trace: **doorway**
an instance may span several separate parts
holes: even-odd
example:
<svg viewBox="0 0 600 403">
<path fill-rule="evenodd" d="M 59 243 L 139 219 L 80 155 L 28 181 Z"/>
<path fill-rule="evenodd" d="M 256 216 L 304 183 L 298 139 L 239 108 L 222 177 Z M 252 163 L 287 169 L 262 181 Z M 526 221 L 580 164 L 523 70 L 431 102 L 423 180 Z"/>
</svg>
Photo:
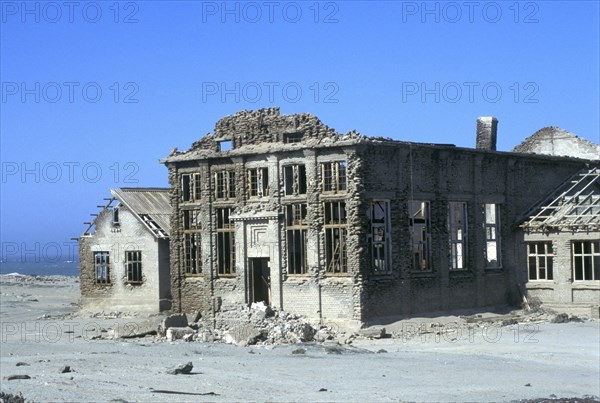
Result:
<svg viewBox="0 0 600 403">
<path fill-rule="evenodd" d="M 249 270 L 248 274 L 249 284 L 249 303 L 258 302 L 263 302 L 267 305 L 270 305 L 270 275 L 269 258 L 249 258 Z"/>
</svg>

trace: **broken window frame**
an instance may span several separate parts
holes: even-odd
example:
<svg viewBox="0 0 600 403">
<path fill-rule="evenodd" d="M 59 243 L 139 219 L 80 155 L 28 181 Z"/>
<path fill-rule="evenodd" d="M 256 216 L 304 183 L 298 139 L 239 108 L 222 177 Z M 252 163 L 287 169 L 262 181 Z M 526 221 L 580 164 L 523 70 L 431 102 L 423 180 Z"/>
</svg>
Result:
<svg viewBox="0 0 600 403">
<path fill-rule="evenodd" d="M 184 271 L 185 275 L 198 275 L 202 274 L 201 253 L 201 236 L 200 232 L 185 232 L 184 235 L 183 249 Z"/>
<path fill-rule="evenodd" d="M 182 227 L 184 231 L 193 230 L 199 230 L 203 227 L 201 227 L 200 215 L 201 211 L 198 209 L 183 209 L 182 212 L 183 214 Z"/>
<path fill-rule="evenodd" d="M 408 203 L 409 226 L 411 247 L 411 270 L 414 272 L 433 272 L 433 267 L 431 257 L 431 207 L 429 201 L 419 200 L 410 200 Z"/>
<path fill-rule="evenodd" d="M 110 273 L 111 269 L 110 264 L 110 253 L 107 251 L 95 251 L 94 254 L 95 280 L 96 284 L 107 285 L 111 285 L 110 277 Z"/>
<path fill-rule="evenodd" d="M 268 168 L 264 167 L 259 168 L 251 168 L 247 169 L 247 189 L 249 198 L 254 198 L 267 197 L 269 194 L 269 181 Z"/>
<path fill-rule="evenodd" d="M 528 280 L 531 281 L 553 281 L 553 260 L 554 258 L 553 245 L 551 241 L 532 241 L 526 243 Z"/>
<path fill-rule="evenodd" d="M 307 272 L 307 244 L 308 222 L 306 218 L 307 214 L 307 203 L 298 203 L 285 206 L 286 238 L 287 260 L 287 271 L 288 275 L 305 275 Z"/>
<path fill-rule="evenodd" d="M 484 264 L 486 269 L 497 269 L 502 268 L 501 239 L 500 233 L 501 229 L 500 224 L 500 205 L 491 203 L 483 203 L 484 219 L 484 235 L 485 239 L 484 254 Z M 490 259 L 492 249 L 495 254 L 495 259 Z"/>
<path fill-rule="evenodd" d="M 302 142 L 303 138 L 303 133 L 301 132 L 295 132 L 293 133 L 284 133 L 283 137 L 284 139 L 284 143 L 288 143 L 289 144 L 294 143 L 298 143 Z"/>
<path fill-rule="evenodd" d="M 329 201 L 323 203 L 324 213 L 324 223 L 323 227 L 325 247 L 324 249 L 325 257 L 325 271 L 327 275 L 348 275 L 347 256 L 347 238 L 348 232 L 346 204 L 345 201 Z"/>
<path fill-rule="evenodd" d="M 202 273 L 201 254 L 201 236 L 199 231 L 202 229 L 200 218 L 200 209 L 184 209 L 182 212 L 182 227 L 184 231 L 183 238 L 183 266 L 185 275 L 198 275 Z"/>
<path fill-rule="evenodd" d="M 235 245 L 234 224 L 230 217 L 233 209 L 229 207 L 224 208 L 215 208 L 217 228 L 217 275 L 226 277 L 231 276 L 235 276 L 236 272 L 235 263 Z"/>
<path fill-rule="evenodd" d="M 215 172 L 214 177 L 215 192 L 214 193 L 216 200 L 227 200 L 235 198 L 235 174 L 234 170 L 222 170 Z"/>
<path fill-rule="evenodd" d="M 191 173 L 187 174 L 181 174 L 181 202 L 195 202 L 201 200 L 201 178 L 200 173 Z"/>
<path fill-rule="evenodd" d="M 390 204 L 389 200 L 373 200 L 370 205 L 369 212 L 370 231 L 369 238 L 371 257 L 371 267 L 373 272 L 378 274 L 391 272 L 391 235 Z"/>
<path fill-rule="evenodd" d="M 305 195 L 307 191 L 307 185 L 306 168 L 304 164 L 293 164 L 289 165 L 283 165 L 284 176 L 284 180 L 285 196 L 294 196 Z"/>
<path fill-rule="evenodd" d="M 572 265 L 573 281 L 600 281 L 600 240 L 575 240 L 571 242 L 572 246 Z"/>
<path fill-rule="evenodd" d="M 224 151 L 229 151 L 233 150 L 234 146 L 233 144 L 233 140 L 219 140 L 218 143 L 219 151 L 223 152 Z"/>
<path fill-rule="evenodd" d="M 339 193 L 347 191 L 347 161 L 332 161 L 330 162 L 325 162 L 321 163 L 321 186 L 323 193 Z"/>
<path fill-rule="evenodd" d="M 120 205 L 116 205 L 118 206 L 114 206 L 112 210 L 112 225 L 114 226 L 118 226 L 120 225 L 119 216 L 119 209 Z"/>
<path fill-rule="evenodd" d="M 127 251 L 126 249 L 125 254 L 125 264 L 124 262 L 126 277 L 126 282 L 129 284 L 138 284 L 138 285 L 143 283 L 142 270 L 142 251 L 138 250 L 132 251 Z"/>
<path fill-rule="evenodd" d="M 448 219 L 447 223 L 449 239 L 449 269 L 452 271 L 464 271 L 468 269 L 467 265 L 468 261 L 468 226 L 467 203 L 460 201 L 452 201 L 448 203 Z"/>
</svg>

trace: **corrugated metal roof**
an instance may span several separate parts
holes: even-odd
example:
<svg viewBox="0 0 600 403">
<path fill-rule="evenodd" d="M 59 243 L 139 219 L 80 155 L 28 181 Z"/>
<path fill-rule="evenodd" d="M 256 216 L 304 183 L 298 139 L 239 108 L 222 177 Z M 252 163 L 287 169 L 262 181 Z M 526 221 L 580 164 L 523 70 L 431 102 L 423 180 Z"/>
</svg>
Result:
<svg viewBox="0 0 600 403">
<path fill-rule="evenodd" d="M 544 200 L 529 211 L 526 219 L 521 226 L 525 229 L 531 230 L 564 229 L 594 231 L 600 231 L 600 168 L 594 168 L 579 172 L 564 183 Z"/>
<path fill-rule="evenodd" d="M 111 189 L 111 193 L 124 205 L 138 217 L 154 235 L 160 238 L 164 238 L 169 237 L 170 231 L 170 224 L 171 208 L 168 188 L 120 188 L 118 189 Z"/>
</svg>

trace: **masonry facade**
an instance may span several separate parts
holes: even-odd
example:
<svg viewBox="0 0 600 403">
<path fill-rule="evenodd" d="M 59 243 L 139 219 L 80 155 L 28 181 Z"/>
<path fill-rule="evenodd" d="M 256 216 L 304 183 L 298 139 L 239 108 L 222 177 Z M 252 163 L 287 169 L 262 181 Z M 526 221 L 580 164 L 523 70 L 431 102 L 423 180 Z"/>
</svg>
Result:
<svg viewBox="0 0 600 403">
<path fill-rule="evenodd" d="M 171 215 L 168 189 L 158 188 L 123 188 L 111 190 L 112 197 L 106 199 L 106 204 L 101 207 L 82 235 L 78 239 L 79 245 L 81 302 L 82 309 L 90 311 L 115 311 L 156 313 L 171 308 L 171 297 L 169 267 L 169 219 Z"/>
<path fill-rule="evenodd" d="M 519 303 L 525 290 L 521 274 L 524 261 L 518 250 L 523 246 L 523 234 L 513 226 L 519 215 L 560 183 L 590 163 L 579 159 L 495 152 L 496 119 L 483 118 L 478 121 L 478 149 L 459 148 L 451 145 L 400 142 L 382 138 L 366 137 L 355 132 L 340 135 L 310 114 L 280 115 L 278 107 L 254 111 L 243 111 L 218 121 L 213 134 L 206 135 L 185 152 L 175 152 L 162 161 L 168 167 L 172 204 L 170 256 L 173 309 L 186 312 L 198 310 L 210 318 L 232 306 L 260 301 L 315 319 L 368 321 L 373 318 L 454 309 Z"/>
</svg>

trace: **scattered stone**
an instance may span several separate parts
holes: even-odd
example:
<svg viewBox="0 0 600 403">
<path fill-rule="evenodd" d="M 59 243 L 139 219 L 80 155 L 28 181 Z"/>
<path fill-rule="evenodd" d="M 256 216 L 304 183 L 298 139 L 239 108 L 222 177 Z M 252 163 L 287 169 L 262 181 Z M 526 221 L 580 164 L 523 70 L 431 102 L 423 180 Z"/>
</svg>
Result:
<svg viewBox="0 0 600 403">
<path fill-rule="evenodd" d="M 123 339 L 138 338 L 142 338 L 148 336 L 153 336 L 157 335 L 157 331 L 155 330 L 151 330 L 143 332 L 128 334 L 120 336 Z"/>
<path fill-rule="evenodd" d="M 14 394 L 11 394 L 3 392 L 0 392 L 0 402 L 7 403 L 25 403 L 25 399 L 20 391 L 18 395 Z"/>
<path fill-rule="evenodd" d="M 29 366 L 30 364 L 23 362 L 17 362 L 16 365 L 17 367 L 22 366 Z"/>
<path fill-rule="evenodd" d="M 185 364 L 181 364 L 174 368 L 166 371 L 167 374 L 175 375 L 182 374 L 190 374 L 193 368 L 193 366 L 192 362 L 189 362 Z"/>
<path fill-rule="evenodd" d="M 293 349 L 292 354 L 297 355 L 305 354 L 306 352 L 307 351 L 303 348 L 298 348 L 294 350 Z"/>
<path fill-rule="evenodd" d="M 576 322 L 580 323 L 584 320 L 575 315 L 571 315 L 569 318 L 569 321 L 572 322 Z"/>
<path fill-rule="evenodd" d="M 532 384 L 528 383 L 524 385 L 527 387 L 531 387 L 531 385 Z"/>
<path fill-rule="evenodd" d="M 342 354 L 343 350 L 339 345 L 325 345 L 324 347 L 327 354 Z"/>
<path fill-rule="evenodd" d="M 554 319 L 553 318 L 552 323 L 568 323 L 569 321 L 569 317 L 568 315 L 564 313 L 559 313 L 561 314 L 556 315 Z"/>
<path fill-rule="evenodd" d="M 380 349 L 376 352 L 379 353 L 387 353 L 387 350 L 383 349 Z"/>
<path fill-rule="evenodd" d="M 175 327 L 180 328 L 184 328 L 188 326 L 188 320 L 186 314 L 174 314 L 169 316 L 164 319 L 158 329 L 158 333 L 164 336 L 169 328 Z"/>
<path fill-rule="evenodd" d="M 31 379 L 31 377 L 30 376 L 25 374 L 26 375 L 10 375 L 5 378 L 5 379 L 9 381 L 12 380 L 22 380 Z"/>
<path fill-rule="evenodd" d="M 66 365 L 62 367 L 59 371 L 61 373 L 68 373 L 72 372 L 70 366 Z"/>
<path fill-rule="evenodd" d="M 320 387 L 319 392 L 324 392 L 329 391 L 325 388 L 321 388 Z"/>
<path fill-rule="evenodd" d="M 386 329 L 384 328 L 366 328 L 368 329 L 363 329 L 359 330 L 359 335 L 370 339 L 377 339 L 384 338 L 386 335 Z"/>
<path fill-rule="evenodd" d="M 178 340 L 183 340 L 190 341 L 190 337 L 195 334 L 195 331 L 189 327 L 169 327 L 166 331 L 166 336 L 167 340 L 171 341 Z M 188 336 L 187 339 L 184 337 Z"/>
<path fill-rule="evenodd" d="M 186 316 L 188 324 L 201 322 L 202 316 L 202 315 L 200 311 L 196 311 L 191 313 L 186 313 Z"/>
</svg>

